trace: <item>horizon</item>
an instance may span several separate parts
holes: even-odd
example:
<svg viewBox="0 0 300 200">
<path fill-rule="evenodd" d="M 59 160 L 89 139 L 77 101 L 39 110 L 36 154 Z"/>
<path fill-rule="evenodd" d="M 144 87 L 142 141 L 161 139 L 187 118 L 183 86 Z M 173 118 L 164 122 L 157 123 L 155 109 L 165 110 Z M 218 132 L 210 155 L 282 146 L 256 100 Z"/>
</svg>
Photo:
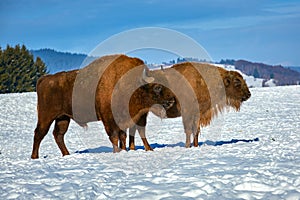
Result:
<svg viewBox="0 0 300 200">
<path fill-rule="evenodd" d="M 0 2 L 0 23 L 1 27 L 0 46 L 4 48 L 8 45 L 24 44 L 28 49 L 33 50 L 48 48 L 61 52 L 78 53 L 88 54 L 100 43 L 113 36 L 122 32 L 137 28 L 152 27 L 160 27 L 174 30 L 186 35 L 201 44 L 215 62 L 224 59 L 241 59 L 273 65 L 294 66 L 300 66 L 300 59 L 298 55 L 300 44 L 300 2 L 294 0 L 266 1 L 243 1 L 231 0 L 224 2 L 218 0 L 210 1 L 199 1 L 179 2 L 175 4 L 171 1 L 160 2 L 156 0 L 111 2 L 102 0 L 98 1 L 93 0 L 85 1 L 64 2 L 53 0 L 40 2 L 36 0 L 27 1 L 5 0 Z M 141 55 L 142 59 L 149 59 L 165 61 L 171 60 L 175 56 L 158 52 L 150 54 L 146 52 L 134 52 L 133 55 Z M 179 46 L 180 42 L 174 41 Z"/>
<path fill-rule="evenodd" d="M 223 59 L 223 61 L 230 60 L 238 61 L 241 60 L 253 63 L 264 64 L 273 66 L 277 66 L 281 64 L 279 64 L 265 63 L 260 62 L 252 60 L 238 59 L 224 58 L 219 59 L 221 60 L 215 60 L 209 61 L 216 64 L 219 64 Z M 48 50 L 53 51 L 57 53 L 64 53 L 68 54 L 77 55 L 90 56 L 87 54 L 78 52 L 74 52 L 60 51 L 54 49 L 48 48 L 43 48 L 39 49 L 29 49 L 30 53 L 32 51 L 37 51 Z M 190 59 L 190 58 L 194 59 L 198 59 L 199 58 L 189 57 L 177 57 L 174 59 L 162 61 L 165 62 L 170 62 L 174 60 L 175 62 L 176 63 L 177 63 L 177 59 Z M 298 66 L 297 65 L 291 66 L 281 65 L 281 66 L 287 68 L 292 67 L 299 67 L 300 69 L 300 65 Z M 164 64 L 161 62 L 162 63 L 152 62 L 148 62 L 147 60 L 143 60 L 147 62 L 147 64 Z M 134 56 L 132 53 L 130 56 Z M 202 61 L 200 60 L 199 60 L 200 62 Z"/>
</svg>

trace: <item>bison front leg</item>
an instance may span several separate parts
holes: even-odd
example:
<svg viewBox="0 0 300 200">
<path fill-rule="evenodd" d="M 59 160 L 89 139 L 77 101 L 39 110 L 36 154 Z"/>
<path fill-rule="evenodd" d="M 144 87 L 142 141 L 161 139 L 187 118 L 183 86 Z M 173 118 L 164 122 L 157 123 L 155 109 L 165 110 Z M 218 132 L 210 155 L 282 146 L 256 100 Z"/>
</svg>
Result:
<svg viewBox="0 0 300 200">
<path fill-rule="evenodd" d="M 119 145 L 122 150 L 126 150 L 126 136 L 127 138 L 126 132 L 125 132 L 121 130 L 119 133 Z"/>
<path fill-rule="evenodd" d="M 145 135 L 145 126 L 139 126 L 137 127 L 140 137 L 141 138 L 144 145 L 146 151 L 153 151 L 153 150 L 149 144 Z"/>
<path fill-rule="evenodd" d="M 69 155 L 69 151 L 68 151 L 64 141 L 64 136 L 68 128 L 70 122 L 70 118 L 66 116 L 64 116 L 55 120 L 55 126 L 53 132 L 54 137 L 57 144 L 59 148 L 60 149 L 63 156 L 68 155 Z"/>
<path fill-rule="evenodd" d="M 118 147 L 119 137 L 119 131 L 114 131 L 110 132 L 107 132 L 109 136 L 109 138 L 113 146 L 113 152 L 115 153 L 120 152 L 120 148 Z"/>
<path fill-rule="evenodd" d="M 141 117 L 137 123 L 136 127 L 139 133 L 140 137 L 141 138 L 144 145 L 146 151 L 153 151 L 153 150 L 149 144 L 147 140 L 145 130 L 146 132 L 145 128 L 147 123 L 147 117 L 148 113 L 145 113 L 145 114 L 141 116 Z"/>
<path fill-rule="evenodd" d="M 193 143 L 194 147 L 198 147 L 199 144 L 198 139 L 200 131 L 201 130 L 197 131 L 198 132 L 194 133 L 194 138 Z"/>
<path fill-rule="evenodd" d="M 190 148 L 191 146 L 191 139 L 192 131 L 188 130 L 185 131 L 186 137 L 186 141 L 185 146 L 186 148 Z"/>
<path fill-rule="evenodd" d="M 195 133 L 194 134 L 194 139 L 193 143 L 194 147 L 198 147 L 199 143 L 199 140 L 198 140 L 200 132 L 200 120 L 197 125 L 197 129 Z"/>
<path fill-rule="evenodd" d="M 183 119 L 183 123 L 186 136 L 186 140 L 185 147 L 187 148 L 191 147 L 191 135 L 193 134 L 194 137 L 193 144 L 196 148 L 198 145 L 198 137 L 200 130 L 200 123 L 199 118 L 196 114 L 196 116 L 192 115 L 187 115 L 190 113 L 184 113 L 182 119 Z"/>
<path fill-rule="evenodd" d="M 136 125 L 135 125 L 130 128 L 129 129 L 129 149 L 131 150 L 135 150 L 135 137 L 136 129 Z"/>
<path fill-rule="evenodd" d="M 115 123 L 116 122 L 112 119 L 110 119 L 109 116 L 106 116 L 102 117 L 104 127 L 105 127 L 106 132 L 109 137 L 110 142 L 111 141 L 113 148 L 113 152 L 115 153 L 120 152 L 120 150 L 118 146 L 120 135 L 120 131 L 121 131 Z M 108 117 L 108 120 L 105 119 L 107 119 Z"/>
<path fill-rule="evenodd" d="M 194 129 L 192 129 L 193 125 L 192 127 L 193 124 L 191 120 L 190 121 L 188 116 L 187 118 L 184 114 L 182 118 L 183 119 L 183 123 L 186 136 L 186 140 L 185 145 L 186 148 L 190 148 L 191 146 L 191 136 L 193 132 L 192 130 Z"/>
<path fill-rule="evenodd" d="M 153 151 L 152 147 L 149 144 L 145 135 L 145 126 L 141 126 L 135 125 L 129 129 L 129 144 L 130 150 L 135 150 L 135 134 L 136 130 L 138 130 L 140 137 L 141 138 L 144 145 L 146 151 Z"/>
</svg>

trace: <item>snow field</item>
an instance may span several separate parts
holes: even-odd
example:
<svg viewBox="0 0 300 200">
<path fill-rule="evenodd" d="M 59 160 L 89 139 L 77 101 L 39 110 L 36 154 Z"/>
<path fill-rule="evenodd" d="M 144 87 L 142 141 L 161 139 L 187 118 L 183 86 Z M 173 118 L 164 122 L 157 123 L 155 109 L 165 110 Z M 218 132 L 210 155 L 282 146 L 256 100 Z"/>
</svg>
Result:
<svg viewBox="0 0 300 200">
<path fill-rule="evenodd" d="M 142 148 L 142 142 L 136 133 L 137 151 L 131 151 L 112 154 L 112 147 L 104 130 L 101 122 L 90 123 L 87 131 L 72 122 L 66 136 L 66 143 L 71 155 L 62 157 L 50 130 L 40 146 L 40 160 L 30 160 L 33 138 L 33 133 L 36 123 L 36 93 L 10 94 L 0 96 L 0 199 L 154 199 L 300 199 L 300 86 L 290 86 L 288 87 L 260 88 L 251 89 L 252 97 L 242 105 L 240 112 L 230 112 L 221 114 L 209 127 L 203 128 L 200 138 L 200 147 L 188 149 L 184 148 L 185 136 L 182 125 L 181 118 L 161 120 L 153 115 L 148 116 L 147 137 L 154 151 L 146 153 Z"/>
</svg>

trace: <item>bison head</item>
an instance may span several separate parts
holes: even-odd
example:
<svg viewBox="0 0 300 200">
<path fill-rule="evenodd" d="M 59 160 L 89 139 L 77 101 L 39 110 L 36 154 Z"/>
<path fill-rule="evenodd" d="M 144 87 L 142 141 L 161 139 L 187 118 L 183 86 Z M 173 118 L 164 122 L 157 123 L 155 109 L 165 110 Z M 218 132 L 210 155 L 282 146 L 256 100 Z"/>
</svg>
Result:
<svg viewBox="0 0 300 200">
<path fill-rule="evenodd" d="M 242 102 L 247 100 L 250 98 L 251 94 L 247 85 L 245 81 L 241 75 L 238 72 L 234 71 L 226 71 L 226 72 L 223 76 L 223 80 L 225 88 L 227 104 L 233 107 L 237 110 L 239 110 Z"/>
<path fill-rule="evenodd" d="M 121 129 L 125 129 L 131 126 L 132 124 L 137 122 L 142 115 L 150 111 L 157 113 L 157 115 L 163 118 L 166 116 L 166 110 L 172 106 L 174 102 L 175 96 L 172 92 L 168 87 L 168 82 L 164 74 L 159 70 L 153 70 L 149 71 L 145 66 L 142 65 L 135 67 L 122 76 L 115 86 L 112 96 L 111 105 L 112 110 L 115 122 L 118 124 Z"/>
<path fill-rule="evenodd" d="M 130 70 L 125 71 L 115 84 L 111 95 L 110 106 L 114 121 L 118 125 L 120 129 L 124 130 L 129 127 L 130 127 L 135 123 L 137 123 L 141 116 L 149 112 L 150 111 L 154 111 L 159 114 L 160 117 L 165 117 L 165 110 L 172 106 L 175 98 L 175 96 L 169 88 L 168 90 L 168 81 L 165 75 L 161 72 L 162 70 L 150 70 L 144 65 L 139 63 L 140 65 L 132 67 Z"/>
<path fill-rule="evenodd" d="M 151 106 L 150 110 L 155 113 L 159 116 L 162 117 L 166 117 L 166 112 L 164 111 L 172 107 L 175 101 L 175 96 L 172 91 L 168 88 L 168 83 L 167 79 L 163 70 L 155 70 L 150 72 L 148 68 L 146 66 L 144 72 L 143 70 L 142 79 L 145 83 L 145 84 L 142 88 L 147 95 L 150 97 L 148 102 Z M 151 76 L 147 75 L 151 72 Z"/>
</svg>

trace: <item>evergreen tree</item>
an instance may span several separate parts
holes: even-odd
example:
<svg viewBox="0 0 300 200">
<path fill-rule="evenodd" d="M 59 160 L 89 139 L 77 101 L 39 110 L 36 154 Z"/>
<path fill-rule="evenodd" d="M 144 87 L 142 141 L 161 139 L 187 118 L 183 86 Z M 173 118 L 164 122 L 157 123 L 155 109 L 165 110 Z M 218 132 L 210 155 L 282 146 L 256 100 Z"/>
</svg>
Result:
<svg viewBox="0 0 300 200">
<path fill-rule="evenodd" d="M 35 62 L 33 68 L 31 76 L 32 81 L 33 79 L 33 84 L 35 88 L 37 81 L 39 77 L 43 76 L 43 75 L 48 73 L 46 69 L 46 65 L 45 64 L 41 59 L 40 57 L 37 57 Z"/>
<path fill-rule="evenodd" d="M 16 45 L 14 48 L 8 45 L 5 50 L 0 49 L 0 93 L 25 92 L 30 92 L 36 90 L 36 85 L 38 78 L 47 73 L 46 67 L 42 60 L 38 57 L 35 62 L 33 56 L 26 48 L 23 44 L 21 48 L 20 45 Z"/>
<path fill-rule="evenodd" d="M 260 75 L 257 68 L 255 68 L 253 74 L 254 78 L 260 78 Z"/>
</svg>

